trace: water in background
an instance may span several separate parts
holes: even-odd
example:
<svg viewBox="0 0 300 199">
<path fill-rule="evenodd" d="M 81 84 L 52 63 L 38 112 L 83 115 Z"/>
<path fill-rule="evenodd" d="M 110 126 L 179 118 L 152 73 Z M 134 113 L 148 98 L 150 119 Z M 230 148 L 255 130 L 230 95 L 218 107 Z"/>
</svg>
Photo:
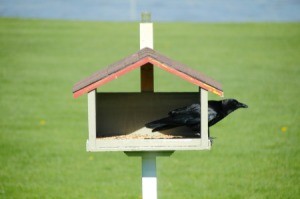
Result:
<svg viewBox="0 0 300 199">
<path fill-rule="evenodd" d="M 58 19 L 87 20 L 114 21 L 139 21 L 141 11 L 147 11 L 151 12 L 153 21 L 181 21 L 204 22 L 244 22 L 267 21 L 277 22 L 296 21 L 300 21 L 300 0 L 210 0 L 154 0 L 150 1 L 142 0 L 0 0 L 0 16 L 5 17 L 35 18 Z"/>
</svg>

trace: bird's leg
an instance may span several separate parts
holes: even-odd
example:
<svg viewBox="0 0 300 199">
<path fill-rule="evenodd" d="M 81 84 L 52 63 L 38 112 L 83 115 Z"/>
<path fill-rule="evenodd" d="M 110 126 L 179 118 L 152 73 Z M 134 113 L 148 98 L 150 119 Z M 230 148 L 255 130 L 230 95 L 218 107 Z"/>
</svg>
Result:
<svg viewBox="0 0 300 199">
<path fill-rule="evenodd" d="M 214 139 L 216 139 L 216 137 L 210 137 L 210 129 L 208 127 L 208 137 L 211 143 L 212 146 Z"/>
<path fill-rule="evenodd" d="M 213 139 L 214 138 L 210 137 L 210 128 L 208 128 L 208 139 L 210 140 L 211 144 L 213 143 Z"/>
</svg>

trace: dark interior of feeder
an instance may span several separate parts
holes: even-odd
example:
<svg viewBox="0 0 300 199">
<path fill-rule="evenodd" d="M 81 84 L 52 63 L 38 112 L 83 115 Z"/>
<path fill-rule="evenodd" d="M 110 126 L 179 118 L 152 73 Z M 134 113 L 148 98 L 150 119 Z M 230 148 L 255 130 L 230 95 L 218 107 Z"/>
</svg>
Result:
<svg viewBox="0 0 300 199">
<path fill-rule="evenodd" d="M 181 127 L 163 131 L 153 133 L 151 129 L 145 127 L 146 123 L 162 118 L 167 116 L 169 111 L 195 103 L 199 103 L 200 95 L 198 92 L 159 93 L 146 92 L 142 93 L 97 93 L 96 108 L 96 126 L 97 138 L 111 138 L 113 137 L 122 139 L 139 138 L 151 139 L 152 138 L 200 138 L 192 130 L 186 127 Z"/>
</svg>

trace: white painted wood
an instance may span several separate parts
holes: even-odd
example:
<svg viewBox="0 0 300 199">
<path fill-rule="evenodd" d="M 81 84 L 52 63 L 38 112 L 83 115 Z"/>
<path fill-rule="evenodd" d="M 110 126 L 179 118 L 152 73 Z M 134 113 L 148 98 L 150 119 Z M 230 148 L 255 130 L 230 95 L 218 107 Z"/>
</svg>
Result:
<svg viewBox="0 0 300 199">
<path fill-rule="evenodd" d="M 95 149 L 96 145 L 96 109 L 97 93 L 96 89 L 94 90 L 93 90 L 88 93 L 88 124 L 89 136 L 87 144 L 87 151 L 92 151 Z"/>
<path fill-rule="evenodd" d="M 141 154 L 142 160 L 142 193 L 143 199 L 157 199 L 157 188 L 156 167 L 156 156 L 154 152 L 149 152 L 147 153 L 143 153 Z M 140 49 L 142 49 L 146 47 L 153 49 L 153 24 L 151 23 L 140 23 Z"/>
<path fill-rule="evenodd" d="M 205 90 L 201 88 L 200 90 L 200 94 L 201 112 L 201 136 L 202 146 L 205 147 L 209 147 L 210 145 L 208 135 L 208 91 Z"/>
<path fill-rule="evenodd" d="M 157 185 L 156 166 L 156 156 L 155 152 L 144 152 L 142 155 L 142 193 L 143 199 L 157 199 Z"/>
<path fill-rule="evenodd" d="M 142 160 L 142 193 L 143 199 L 157 199 L 157 188 L 156 167 L 156 156 L 154 152 L 150 153 L 143 153 L 141 154 Z M 140 49 L 142 49 L 146 47 L 153 49 L 153 24 L 151 23 L 140 23 Z"/>
<path fill-rule="evenodd" d="M 153 24 L 151 23 L 140 23 L 140 49 L 142 49 L 146 47 L 153 49 Z"/>
<path fill-rule="evenodd" d="M 96 139 L 96 148 L 93 149 L 93 151 L 165 151 L 186 150 L 206 150 L 210 149 L 208 145 L 204 146 L 203 147 L 201 139 L 98 139 L 100 138 Z"/>
</svg>

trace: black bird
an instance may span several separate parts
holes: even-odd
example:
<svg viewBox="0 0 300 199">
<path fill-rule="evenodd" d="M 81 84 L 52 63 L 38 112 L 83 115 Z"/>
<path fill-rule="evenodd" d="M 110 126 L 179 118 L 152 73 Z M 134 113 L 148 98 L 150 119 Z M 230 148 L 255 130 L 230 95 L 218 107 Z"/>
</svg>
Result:
<svg viewBox="0 0 300 199">
<path fill-rule="evenodd" d="M 182 126 L 186 126 L 190 128 L 198 134 L 200 134 L 200 115 L 201 109 L 200 104 L 192 104 L 192 105 L 176 109 L 169 112 L 167 117 L 145 124 L 146 127 L 153 129 L 152 132 L 160 131 L 169 129 Z M 225 99 L 220 101 L 216 101 L 212 100 L 208 101 L 208 127 L 209 127 L 217 123 L 231 113 L 236 110 L 240 108 L 245 108 L 249 107 L 245 104 L 241 103 L 234 99 Z"/>
</svg>

